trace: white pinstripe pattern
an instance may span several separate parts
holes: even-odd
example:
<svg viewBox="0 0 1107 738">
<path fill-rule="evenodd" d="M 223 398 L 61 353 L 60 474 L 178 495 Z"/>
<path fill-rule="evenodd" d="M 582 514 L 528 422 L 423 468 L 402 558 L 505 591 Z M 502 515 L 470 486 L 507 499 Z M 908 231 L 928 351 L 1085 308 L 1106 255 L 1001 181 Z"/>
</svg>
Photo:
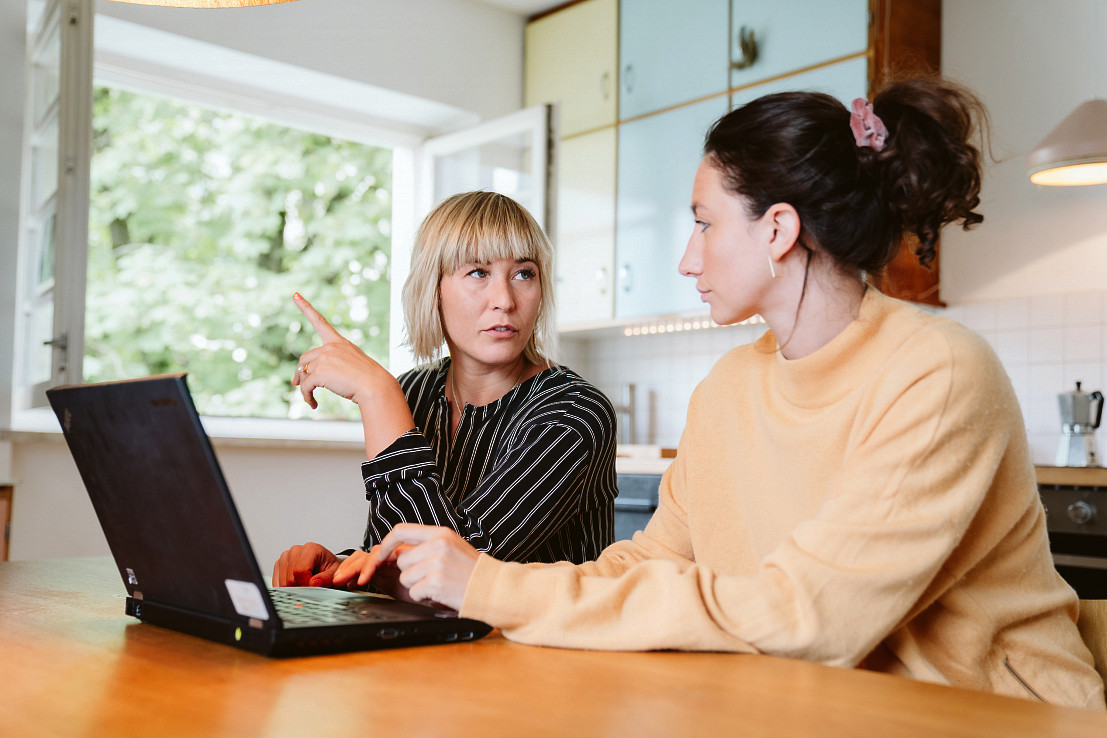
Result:
<svg viewBox="0 0 1107 738">
<path fill-rule="evenodd" d="M 613 539 L 613 501 L 617 493 L 615 473 L 615 414 L 604 394 L 567 367 L 554 367 L 541 372 L 486 407 L 466 406 L 455 437 L 450 440 L 449 407 L 444 391 L 449 359 L 403 374 L 400 380 L 418 428 L 404 435 L 373 460 L 362 465 L 369 512 L 363 547 L 374 545 L 399 521 L 452 527 L 479 549 L 504 560 L 581 562 L 594 559 Z"/>
</svg>

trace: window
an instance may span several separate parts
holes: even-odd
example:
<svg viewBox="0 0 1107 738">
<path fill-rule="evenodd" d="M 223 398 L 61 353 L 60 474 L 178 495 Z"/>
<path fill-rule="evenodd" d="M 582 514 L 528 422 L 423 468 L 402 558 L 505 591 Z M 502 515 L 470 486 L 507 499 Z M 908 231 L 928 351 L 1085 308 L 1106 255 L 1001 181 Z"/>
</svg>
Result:
<svg viewBox="0 0 1107 738">
<path fill-rule="evenodd" d="M 59 173 L 58 194 L 43 200 L 30 197 L 30 175 L 24 174 L 11 427 L 32 430 L 57 428 L 49 411 L 25 411 L 43 405 L 45 388 L 56 384 L 186 369 L 204 415 L 247 412 L 268 418 L 296 416 L 305 410 L 287 385 L 297 354 L 315 342 L 288 297 L 301 290 L 347 334 L 396 373 L 410 367 L 411 355 L 400 344 L 402 320 L 397 309 L 378 315 L 379 293 L 388 292 L 388 306 L 397 306 L 416 223 L 432 202 L 450 193 L 440 182 L 433 197 L 420 195 L 441 174 L 424 164 L 437 131 L 462 129 L 476 121 L 471 112 L 101 15 L 97 17 L 95 65 L 92 60 L 92 0 L 46 0 L 35 53 L 45 70 L 57 68 L 58 90 L 46 107 L 58 111 L 55 129 L 47 115 L 24 128 L 32 134 L 25 162 Z M 524 200 L 539 219 L 548 218 L 548 110 L 505 128 L 506 148 L 495 145 L 480 126 L 469 129 L 481 153 L 467 156 L 452 150 L 465 136 L 436 152 L 478 179 L 447 185 L 458 188 L 520 186 L 535 202 Z M 197 141 L 165 147 L 176 136 L 195 136 L 199 128 L 236 136 L 289 137 L 275 150 L 310 148 L 283 165 L 259 152 L 252 157 L 264 162 L 253 178 L 294 179 L 294 186 L 263 191 L 268 210 L 232 204 L 217 187 L 243 187 L 246 156 L 211 150 Z M 354 424 L 281 424 L 270 421 L 223 423 L 216 417 L 214 434 L 351 439 L 361 434 Z M 208 178 L 185 183 L 146 148 L 170 155 Z M 130 116 L 135 126 L 162 125 L 161 129 L 125 144 L 126 130 L 109 124 L 112 115 Z M 337 418 L 352 407 L 338 400 L 326 415 Z M 67 122 L 67 110 L 84 111 L 84 122 Z M 523 176 L 504 175 L 514 158 Z M 93 66 L 98 83 L 93 126 Z M 128 170 L 120 155 L 143 163 Z M 58 23 L 69 12 L 79 23 Z M 326 178 L 308 175 L 329 167 Z M 59 42 L 50 48 L 50 28 Z"/>
<path fill-rule="evenodd" d="M 357 420 L 356 408 L 328 393 L 319 393 L 320 409 L 312 412 L 289 383 L 300 354 L 316 343 L 314 332 L 290 299 L 294 290 L 304 293 L 347 337 L 387 367 L 389 358 L 390 255 L 392 151 L 284 126 L 240 113 L 220 111 L 157 96 L 98 86 L 94 101 L 84 372 L 85 382 L 188 370 L 190 389 L 203 415 Z"/>
<path fill-rule="evenodd" d="M 58 255 L 86 241 L 88 177 L 89 99 L 91 92 L 91 3 L 84 0 L 50 0 L 45 6 L 30 50 L 27 74 L 28 101 L 25 118 L 25 164 L 22 172 L 20 234 L 14 378 L 16 408 L 43 404 L 48 386 L 80 380 L 81 331 L 70 331 L 83 310 L 84 260 L 59 260 Z"/>
</svg>

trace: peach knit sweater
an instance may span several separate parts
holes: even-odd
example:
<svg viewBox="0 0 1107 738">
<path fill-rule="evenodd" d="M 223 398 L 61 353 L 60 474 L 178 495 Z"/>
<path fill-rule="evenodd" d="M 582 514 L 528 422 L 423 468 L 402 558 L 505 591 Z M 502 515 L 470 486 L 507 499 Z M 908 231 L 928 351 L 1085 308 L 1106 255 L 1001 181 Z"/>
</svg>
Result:
<svg viewBox="0 0 1107 738">
<path fill-rule="evenodd" d="M 552 646 L 620 650 L 675 649 L 768 653 L 846 667 L 862 667 L 934 682 L 1104 710 L 1104 689 L 1075 625 L 1078 600 L 1053 567 L 1020 410 L 1004 370 L 986 343 L 970 330 L 868 289 L 858 319 L 822 349 L 800 360 L 784 360 L 772 334 L 727 353 L 695 389 L 677 457 L 662 479 L 660 506 L 644 531 L 605 550 L 597 561 L 577 566 L 505 564 L 482 554 L 465 595 L 462 614 L 494 624 L 511 640 Z"/>
</svg>

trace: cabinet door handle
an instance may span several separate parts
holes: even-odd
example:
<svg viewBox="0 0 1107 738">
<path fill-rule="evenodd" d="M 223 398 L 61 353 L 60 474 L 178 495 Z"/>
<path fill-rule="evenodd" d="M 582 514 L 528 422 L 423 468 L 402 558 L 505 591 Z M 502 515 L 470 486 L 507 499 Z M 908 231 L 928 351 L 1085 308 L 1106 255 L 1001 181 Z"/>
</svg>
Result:
<svg viewBox="0 0 1107 738">
<path fill-rule="evenodd" d="M 622 286 L 623 291 L 628 293 L 632 291 L 633 286 L 632 270 L 630 264 L 624 264 L 619 271 L 619 280 Z"/>
<path fill-rule="evenodd" d="M 627 94 L 631 94 L 633 92 L 634 80 L 634 72 L 632 64 L 627 64 L 624 70 L 623 77 L 624 88 Z"/>
<path fill-rule="evenodd" d="M 610 98 L 611 90 L 611 73 L 608 71 L 604 71 L 601 76 L 601 86 L 600 84 L 601 99 L 606 101 Z"/>
<path fill-rule="evenodd" d="M 753 30 L 748 27 L 743 25 L 739 30 L 736 37 L 736 41 L 741 51 L 741 57 L 731 63 L 731 70 L 742 70 L 751 67 L 756 61 L 758 57 L 759 51 L 758 43 L 755 37 Z"/>
<path fill-rule="evenodd" d="M 607 270 L 605 266 L 602 266 L 597 269 L 595 277 L 597 282 L 598 290 L 600 295 L 606 295 L 608 291 L 608 285 Z"/>
</svg>

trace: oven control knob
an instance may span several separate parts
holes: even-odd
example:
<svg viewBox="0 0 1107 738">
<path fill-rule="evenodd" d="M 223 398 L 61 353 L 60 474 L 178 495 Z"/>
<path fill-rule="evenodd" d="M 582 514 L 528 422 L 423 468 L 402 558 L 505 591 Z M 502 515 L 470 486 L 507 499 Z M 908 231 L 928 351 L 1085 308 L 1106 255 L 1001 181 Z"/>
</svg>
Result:
<svg viewBox="0 0 1107 738">
<path fill-rule="evenodd" d="M 1067 511 L 1068 518 L 1074 523 L 1079 524 L 1088 524 L 1095 518 L 1096 510 L 1095 505 L 1083 500 L 1072 503 L 1068 506 Z"/>
</svg>

